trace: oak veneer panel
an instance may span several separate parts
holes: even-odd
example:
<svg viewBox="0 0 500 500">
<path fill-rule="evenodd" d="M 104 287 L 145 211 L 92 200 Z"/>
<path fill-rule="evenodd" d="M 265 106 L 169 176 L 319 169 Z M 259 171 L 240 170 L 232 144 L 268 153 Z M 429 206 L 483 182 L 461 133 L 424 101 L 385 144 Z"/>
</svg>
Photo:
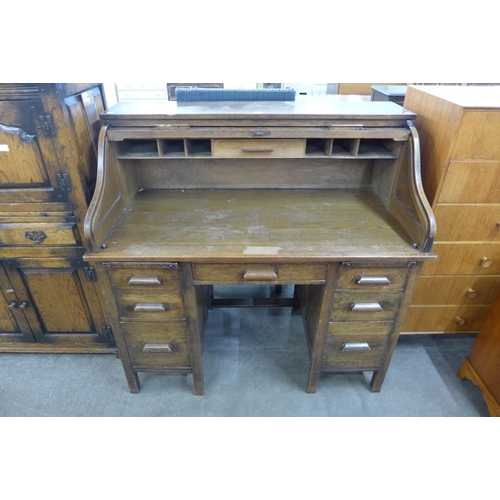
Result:
<svg viewBox="0 0 500 500">
<path fill-rule="evenodd" d="M 482 242 L 462 243 L 446 243 L 436 242 L 433 247 L 433 251 L 437 254 L 437 260 L 432 262 L 426 262 L 423 267 L 422 271 L 422 275 L 465 275 L 469 274 L 478 275 L 496 275 L 500 274 L 500 243 L 486 243 Z M 485 268 L 482 264 L 482 258 L 492 259 L 492 264 Z"/>
<path fill-rule="evenodd" d="M 491 305 L 497 295 L 500 291 L 500 276 L 479 276 L 475 275 L 463 276 L 425 276 L 421 275 L 417 283 L 412 300 L 412 305 Z"/>
<path fill-rule="evenodd" d="M 401 330 L 402 332 L 443 333 L 478 332 L 489 311 L 491 306 L 487 305 L 477 306 L 470 306 L 466 305 L 460 306 L 455 305 L 449 306 L 415 306 L 411 305 L 409 308 Z M 463 325 L 458 323 L 460 319 L 466 320 Z"/>
<path fill-rule="evenodd" d="M 500 142 L 498 138 L 500 127 L 500 107 L 498 111 L 476 110 L 468 110 L 464 112 L 460 129 L 458 133 L 452 155 L 452 159 L 496 159 L 500 158 Z"/>
<path fill-rule="evenodd" d="M 436 223 L 437 227 L 436 237 L 438 241 L 496 241 L 500 242 L 500 204 L 438 204 L 435 210 Z"/>
<path fill-rule="evenodd" d="M 449 164 L 447 175 L 439 197 L 439 203 L 500 203 L 500 161 L 454 161 Z"/>
</svg>

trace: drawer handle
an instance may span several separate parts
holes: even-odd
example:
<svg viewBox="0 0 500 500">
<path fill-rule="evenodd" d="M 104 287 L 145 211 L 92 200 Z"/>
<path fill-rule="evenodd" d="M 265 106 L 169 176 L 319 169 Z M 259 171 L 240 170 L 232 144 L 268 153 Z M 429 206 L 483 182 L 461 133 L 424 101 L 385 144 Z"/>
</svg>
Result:
<svg viewBox="0 0 500 500">
<path fill-rule="evenodd" d="M 482 267 L 489 267 L 493 263 L 493 259 L 485 257 L 484 256 L 481 260 L 481 263 Z"/>
<path fill-rule="evenodd" d="M 371 286 L 389 285 L 390 281 L 388 277 L 384 276 L 358 276 L 356 279 L 356 284 L 364 286 L 364 285 Z"/>
<path fill-rule="evenodd" d="M 25 233 L 25 237 L 34 243 L 40 244 L 43 240 L 47 238 L 47 234 L 42 231 L 26 231 Z"/>
<path fill-rule="evenodd" d="M 171 344 L 145 344 L 143 347 L 142 351 L 144 352 L 165 353 L 171 353 L 173 348 Z"/>
<path fill-rule="evenodd" d="M 467 297 L 473 299 L 478 297 L 479 293 L 479 292 L 471 288 L 467 290 Z"/>
<path fill-rule="evenodd" d="M 252 153 L 267 152 L 272 152 L 274 151 L 274 147 L 270 146 L 250 146 L 246 147 L 242 147 L 241 150 L 244 152 Z"/>
<path fill-rule="evenodd" d="M 356 312 L 370 312 L 383 311 L 382 306 L 378 303 L 355 303 L 351 304 L 351 311 Z"/>
<path fill-rule="evenodd" d="M 370 344 L 366 343 L 357 343 L 351 342 L 353 343 L 343 343 L 342 346 L 342 351 L 362 351 L 371 350 Z"/>
<path fill-rule="evenodd" d="M 265 281 L 269 281 L 276 280 L 278 276 L 276 271 L 272 269 L 253 269 L 244 271 L 243 276 L 244 281 L 258 281 L 260 280 Z"/>
<path fill-rule="evenodd" d="M 128 285 L 133 286 L 157 286 L 161 285 L 162 281 L 161 277 L 136 276 L 132 276 L 128 281 Z"/>
<path fill-rule="evenodd" d="M 455 319 L 455 324 L 458 326 L 464 326 L 466 322 L 466 320 L 462 318 L 457 316 Z"/>
<path fill-rule="evenodd" d="M 161 303 L 136 303 L 134 307 L 134 312 L 163 312 L 167 310 L 167 308 L 165 304 Z"/>
</svg>

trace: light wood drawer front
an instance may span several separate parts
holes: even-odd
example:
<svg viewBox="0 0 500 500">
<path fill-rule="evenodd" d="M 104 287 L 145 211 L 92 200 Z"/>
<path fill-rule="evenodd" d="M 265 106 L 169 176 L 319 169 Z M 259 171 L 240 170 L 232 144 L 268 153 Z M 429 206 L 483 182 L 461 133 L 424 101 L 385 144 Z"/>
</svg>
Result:
<svg viewBox="0 0 500 500">
<path fill-rule="evenodd" d="M 491 305 L 497 295 L 500 291 L 500 276 L 478 276 L 474 275 L 464 276 L 453 276 L 420 276 L 416 286 L 412 300 L 412 305 Z"/>
<path fill-rule="evenodd" d="M 499 139 L 500 121 L 500 112 L 496 111 L 465 111 L 452 155 L 453 159 L 496 159 L 500 158 L 500 143 Z"/>
<path fill-rule="evenodd" d="M 120 290 L 151 291 L 160 290 L 165 291 L 178 292 L 182 290 L 180 276 L 180 272 L 177 264 L 172 264 L 172 268 L 166 267 L 122 267 L 110 268 L 109 274 L 114 288 Z"/>
<path fill-rule="evenodd" d="M 144 322 L 123 322 L 121 325 L 134 369 L 157 370 L 175 368 L 190 367 L 190 353 L 186 326 L 185 322 L 154 322 L 150 323 Z"/>
<path fill-rule="evenodd" d="M 438 201 L 441 203 L 500 203 L 500 191 L 498 187 L 500 184 L 500 161 L 480 162 L 482 161 L 466 162 L 451 161 L 449 164 L 445 180 Z"/>
<path fill-rule="evenodd" d="M 341 267 L 339 271 L 339 276 L 336 289 L 349 289 L 368 290 L 373 289 L 377 290 L 394 289 L 404 289 L 408 273 L 408 268 L 357 268 Z"/>
<path fill-rule="evenodd" d="M 249 264 L 193 264 L 193 271 L 194 282 L 201 284 L 215 284 L 219 283 L 238 284 L 244 283 L 253 284 L 298 283 L 325 283 L 327 266 L 323 264 L 283 264 L 271 265 Z"/>
<path fill-rule="evenodd" d="M 76 245 L 78 244 L 76 236 L 77 232 L 76 224 L 69 222 L 67 223 L 60 223 L 42 224 L 10 223 L 0 224 L 0 246 L 59 246 Z"/>
<path fill-rule="evenodd" d="M 407 313 L 401 332 L 434 332 L 441 333 L 478 332 L 491 307 L 489 304 L 482 306 L 410 306 Z"/>
<path fill-rule="evenodd" d="M 222 158 L 232 158 L 236 157 L 241 158 L 296 158 L 305 156 L 305 139 L 265 139 L 237 140 L 212 140 L 212 156 Z"/>
<path fill-rule="evenodd" d="M 434 244 L 432 249 L 437 255 L 437 260 L 432 262 L 426 262 L 422 268 L 422 275 L 452 275 L 452 274 L 496 275 L 500 274 L 500 243 L 438 243 Z"/>
<path fill-rule="evenodd" d="M 473 205 L 469 204 L 454 204 L 448 205 L 438 204 L 435 214 L 437 228 L 436 241 L 496 241 L 500 242 L 500 204 Z"/>
<path fill-rule="evenodd" d="M 335 293 L 334 298 L 331 321 L 371 321 L 392 319 L 396 316 L 403 296 L 402 292 L 358 292 L 352 291 L 346 292 L 340 291 Z"/>
<path fill-rule="evenodd" d="M 355 322 L 333 322 L 329 323 L 329 328 L 322 368 L 327 369 L 375 368 L 379 366 L 383 355 L 385 351 L 388 338 L 393 326 L 393 321 L 357 321 Z"/>
<path fill-rule="evenodd" d="M 118 291 L 116 299 L 119 312 L 121 318 L 132 319 L 161 320 L 175 318 L 183 318 L 185 314 L 183 297 L 181 294 L 169 293 L 162 291 L 153 292 L 151 290 L 147 292 L 139 291 L 132 292 L 128 291 Z"/>
</svg>

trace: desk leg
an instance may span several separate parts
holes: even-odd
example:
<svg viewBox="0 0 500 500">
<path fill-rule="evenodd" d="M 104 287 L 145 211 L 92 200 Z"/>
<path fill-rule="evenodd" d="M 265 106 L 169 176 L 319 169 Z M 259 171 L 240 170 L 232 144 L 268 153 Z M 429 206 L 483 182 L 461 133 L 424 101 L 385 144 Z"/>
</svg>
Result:
<svg viewBox="0 0 500 500">
<path fill-rule="evenodd" d="M 315 393 L 316 391 L 322 365 L 330 317 L 333 304 L 334 284 L 337 271 L 337 264 L 330 264 L 328 268 L 326 281 L 321 294 L 318 317 L 316 325 L 316 332 L 311 332 L 312 338 L 311 360 L 307 388 L 307 393 Z"/>
<path fill-rule="evenodd" d="M 204 311 L 200 310 L 207 307 L 207 305 L 199 304 L 196 298 L 195 288 L 193 284 L 192 268 L 190 263 L 181 263 L 181 272 L 184 296 L 184 305 L 188 332 L 194 388 L 194 395 L 204 395 L 204 386 L 201 353 L 201 338 L 203 334 L 204 324 Z"/>
</svg>

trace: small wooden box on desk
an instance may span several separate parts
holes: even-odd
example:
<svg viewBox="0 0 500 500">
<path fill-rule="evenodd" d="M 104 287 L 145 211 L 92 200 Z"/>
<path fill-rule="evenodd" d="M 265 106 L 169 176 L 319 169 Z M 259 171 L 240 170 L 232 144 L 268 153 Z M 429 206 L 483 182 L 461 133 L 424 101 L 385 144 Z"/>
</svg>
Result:
<svg viewBox="0 0 500 500">
<path fill-rule="evenodd" d="M 402 331 L 414 333 L 478 333 L 500 288 L 500 87 L 462 86 L 408 86 L 404 106 L 418 114 L 415 124 L 421 138 L 422 178 L 425 192 L 435 214 L 437 226 L 436 240 L 433 249 L 439 258 L 433 263 L 425 263 Z"/>
<path fill-rule="evenodd" d="M 138 371 L 192 373 L 195 394 L 203 394 L 202 344 L 213 284 L 295 285 L 295 297 L 291 305 L 301 308 L 310 360 L 307 390 L 314 393 L 322 372 L 372 371 L 371 391 L 380 391 L 422 263 L 433 258 L 434 219 L 420 185 L 418 136 L 411 122 L 415 115 L 392 103 L 342 102 L 327 97 L 319 99 L 304 98 L 293 102 L 121 103 L 101 115 L 104 124 L 99 142 L 99 175 L 96 190 L 84 227 L 89 250 L 85 257 L 95 269 L 104 294 L 130 391 L 139 392 Z"/>
</svg>

